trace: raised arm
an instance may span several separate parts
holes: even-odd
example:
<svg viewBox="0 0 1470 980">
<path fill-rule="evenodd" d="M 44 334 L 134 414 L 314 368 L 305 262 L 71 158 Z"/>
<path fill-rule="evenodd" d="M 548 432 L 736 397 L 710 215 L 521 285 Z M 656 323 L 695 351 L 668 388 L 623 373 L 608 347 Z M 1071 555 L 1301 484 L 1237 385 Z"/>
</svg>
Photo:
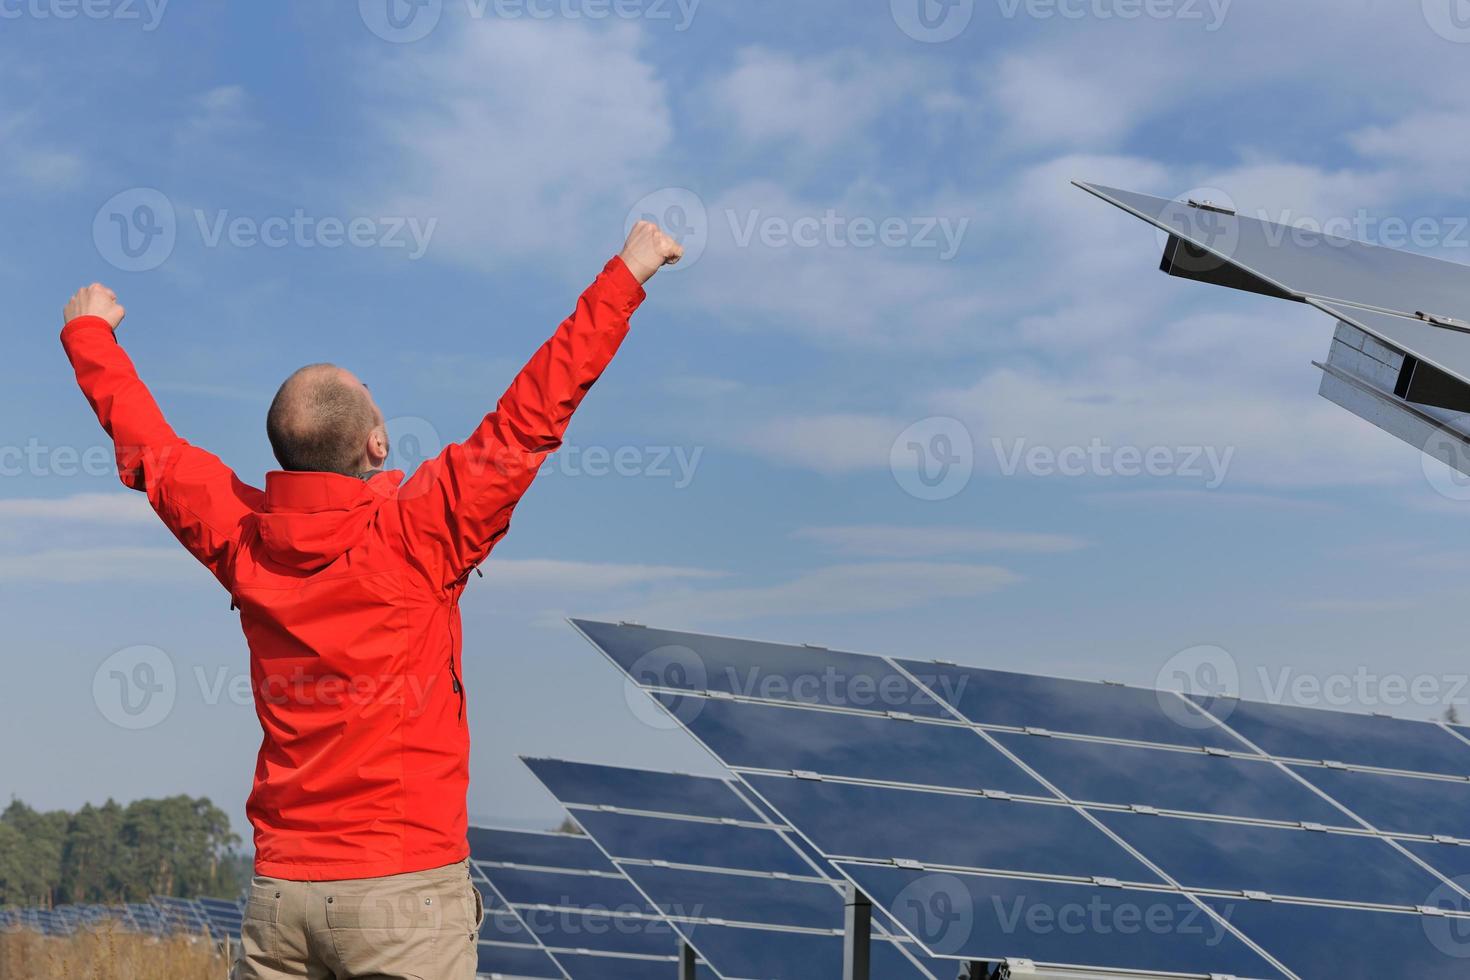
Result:
<svg viewBox="0 0 1470 980">
<path fill-rule="evenodd" d="M 438 587 L 450 589 L 482 561 L 507 530 L 513 510 L 533 481 L 543 460 L 560 446 L 573 413 L 614 356 L 628 330 L 629 318 L 646 296 L 642 287 L 663 265 L 679 261 L 683 249 L 650 223 L 636 225 L 621 254 L 611 260 L 579 299 L 575 309 L 519 373 L 493 410 L 464 442 L 448 446 L 438 457 L 425 463 L 400 489 L 400 506 L 411 556 Z"/>
<path fill-rule="evenodd" d="M 261 492 L 241 482 L 219 458 L 185 442 L 173 431 L 114 335 L 125 314 L 112 291 L 96 283 L 79 291 L 66 306 L 61 340 L 82 391 L 115 446 L 119 475 L 124 485 L 146 493 L 151 505 L 182 544 L 228 587 L 227 566 L 245 516 L 262 504 Z"/>
</svg>

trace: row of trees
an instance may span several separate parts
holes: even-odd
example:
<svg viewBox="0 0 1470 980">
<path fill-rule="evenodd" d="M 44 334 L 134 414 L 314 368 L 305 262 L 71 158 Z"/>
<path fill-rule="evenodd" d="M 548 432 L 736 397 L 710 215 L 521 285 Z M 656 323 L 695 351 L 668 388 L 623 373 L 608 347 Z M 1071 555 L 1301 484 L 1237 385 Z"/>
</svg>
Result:
<svg viewBox="0 0 1470 980">
<path fill-rule="evenodd" d="M 101 806 L 88 805 L 73 813 L 64 811 L 40 812 L 15 799 L 0 815 L 0 905 L 21 906 L 142 901 L 153 895 L 236 898 L 250 876 L 249 861 L 236 852 L 241 839 L 231 831 L 227 815 L 207 799 L 177 796 L 163 799 L 142 799 L 124 806 L 110 800 Z"/>
</svg>

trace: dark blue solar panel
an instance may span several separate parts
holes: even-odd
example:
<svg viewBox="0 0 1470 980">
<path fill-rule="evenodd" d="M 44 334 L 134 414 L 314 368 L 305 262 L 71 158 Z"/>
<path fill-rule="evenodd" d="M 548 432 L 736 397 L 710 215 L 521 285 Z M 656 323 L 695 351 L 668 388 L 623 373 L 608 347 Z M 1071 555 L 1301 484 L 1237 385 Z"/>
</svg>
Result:
<svg viewBox="0 0 1470 980">
<path fill-rule="evenodd" d="M 618 873 L 593 842 L 579 835 L 546 833 L 538 834 L 477 827 L 469 827 L 468 834 L 472 858 L 477 861 L 597 871 L 613 874 Z"/>
<path fill-rule="evenodd" d="M 535 940 L 524 927 L 518 915 L 512 910 L 501 905 L 494 895 L 481 888 L 482 896 L 485 903 L 485 913 L 480 932 L 481 939 L 529 945 L 535 945 Z"/>
<path fill-rule="evenodd" d="M 1470 921 L 1445 917 L 1427 917 L 1416 914 L 1224 899 L 1206 899 L 1245 934 L 1302 977 L 1390 977 L 1423 980 L 1463 980 L 1470 972 Z"/>
<path fill-rule="evenodd" d="M 881 712 L 895 711 L 947 718 L 949 714 L 881 658 L 838 651 L 577 620 L 574 624 L 637 683 L 643 686 L 695 691 L 718 691 L 742 696 Z"/>
<path fill-rule="evenodd" d="M 971 721 L 981 724 L 1026 728 L 1191 747 L 1212 747 L 1240 751 L 1250 751 L 1195 706 L 1169 692 L 1158 692 L 1105 684 L 1050 678 L 983 669 L 913 661 L 900 661 L 902 666 Z"/>
<path fill-rule="evenodd" d="M 1424 904 L 1441 883 L 1381 838 L 1264 826 L 1100 811 L 1094 815 L 1187 889 L 1265 892 L 1269 895 L 1416 907 Z"/>
<path fill-rule="evenodd" d="M 672 959 L 658 960 L 559 953 L 557 958 L 572 980 L 678 980 L 678 962 Z M 705 964 L 699 964 L 695 976 L 701 980 L 715 980 L 715 976 Z"/>
<path fill-rule="evenodd" d="M 577 874 L 498 868 L 488 872 L 494 887 L 508 902 L 516 905 L 533 904 L 577 908 L 592 911 L 655 914 L 635 888 L 622 878 Z"/>
<path fill-rule="evenodd" d="M 910 932 L 936 954 L 993 961 L 1009 957 L 1098 969 L 1123 969 L 1192 974 L 1222 974 L 1275 980 L 1283 975 L 1182 895 L 1120 888 L 845 864 L 840 867 L 873 899 L 893 911 Z M 1371 976 L 1363 973 L 1334 974 L 1309 970 L 1303 976 Z"/>
<path fill-rule="evenodd" d="M 903 859 L 929 864 L 1074 877 L 1106 877 L 1129 881 L 1155 883 L 1161 880 L 1071 807 L 778 777 L 753 776 L 748 779 L 752 787 L 805 834 L 824 855 L 882 860 Z M 879 815 L 872 819 L 861 819 L 863 814 Z"/>
<path fill-rule="evenodd" d="M 1380 831 L 1430 836 L 1441 835 L 1470 839 L 1470 783 L 1297 765 L 1293 770 L 1331 796 Z"/>
<path fill-rule="evenodd" d="M 560 980 L 565 976 L 546 952 L 534 946 L 510 946 L 481 942 L 478 946 L 478 960 L 477 973 L 484 976 L 514 978 L 536 978 L 540 980 Z"/>
<path fill-rule="evenodd" d="M 1210 711 L 1267 753 L 1278 757 L 1318 761 L 1334 761 L 1346 764 L 1445 775 L 1470 776 L 1470 745 L 1434 724 L 1335 711 L 1217 698 L 1210 706 Z"/>
<path fill-rule="evenodd" d="M 994 789 L 1016 794 L 1047 796 L 1051 794 L 973 731 L 965 727 L 739 702 L 702 700 L 696 706 L 683 704 L 694 699 L 679 698 L 677 709 L 687 728 L 728 765 L 791 771 L 807 770 L 843 777 L 906 782 L 970 789 Z"/>
<path fill-rule="evenodd" d="M 667 819 L 608 812 L 578 810 L 575 818 L 608 852 L 621 859 L 660 860 L 672 863 L 697 865 L 714 862 L 713 866 L 733 869 L 807 875 L 812 870 L 776 831 L 771 830 L 677 819 Z"/>
<path fill-rule="evenodd" d="M 1470 846 L 1460 844 L 1414 841 L 1398 841 L 1399 845 L 1432 867 L 1443 876 L 1453 881 L 1462 889 L 1470 892 Z"/>
<path fill-rule="evenodd" d="M 1269 761 L 1107 744 L 1087 741 L 1008 733 L 992 733 L 998 741 L 1074 800 L 1127 806 L 1136 805 L 1209 814 L 1354 827 L 1357 822 Z"/>
<path fill-rule="evenodd" d="M 761 820 L 725 780 L 713 778 L 593 765 L 546 759 L 523 759 L 525 763 L 561 803 L 597 805 L 672 814 L 755 821 Z"/>
<path fill-rule="evenodd" d="M 766 924 L 818 929 L 842 929 L 843 909 L 840 893 L 829 883 L 735 874 L 725 874 L 629 864 L 624 869 L 628 877 L 656 901 L 664 913 L 676 918 L 721 919 L 731 922 Z"/>
<path fill-rule="evenodd" d="M 693 927 L 689 941 L 713 964 L 718 964 L 724 976 L 772 980 L 819 980 L 842 976 L 842 937 L 750 929 L 703 924 Z M 874 941 L 872 953 L 872 977 L 876 980 L 920 980 L 925 976 L 891 943 Z"/>
<path fill-rule="evenodd" d="M 663 918 L 588 914 L 562 909 L 517 909 L 527 927 L 544 945 L 553 950 L 588 950 L 613 953 L 653 955 L 672 955 L 678 951 L 679 941 L 671 926 Z"/>
</svg>

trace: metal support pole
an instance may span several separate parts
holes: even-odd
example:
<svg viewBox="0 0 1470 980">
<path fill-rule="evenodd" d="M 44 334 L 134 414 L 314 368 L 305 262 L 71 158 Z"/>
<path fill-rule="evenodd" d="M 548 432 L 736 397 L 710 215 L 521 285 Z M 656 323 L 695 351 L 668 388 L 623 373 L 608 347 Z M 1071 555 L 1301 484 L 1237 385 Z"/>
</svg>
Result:
<svg viewBox="0 0 1470 980">
<path fill-rule="evenodd" d="M 845 923 L 843 980 L 870 980 L 872 905 L 870 899 L 856 888 L 854 884 L 849 883 L 846 888 L 845 899 Z"/>
<path fill-rule="evenodd" d="M 696 980 L 697 972 L 697 959 L 695 951 L 687 942 L 681 942 L 680 954 L 679 980 Z"/>
</svg>

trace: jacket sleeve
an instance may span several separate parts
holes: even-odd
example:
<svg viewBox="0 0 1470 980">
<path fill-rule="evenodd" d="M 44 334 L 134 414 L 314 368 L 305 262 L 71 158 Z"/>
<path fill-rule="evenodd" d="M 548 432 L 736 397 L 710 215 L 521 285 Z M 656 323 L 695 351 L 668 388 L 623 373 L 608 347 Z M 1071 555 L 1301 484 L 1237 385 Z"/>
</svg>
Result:
<svg viewBox="0 0 1470 980">
<path fill-rule="evenodd" d="M 508 529 L 512 511 L 532 483 L 542 462 L 560 446 L 571 416 L 613 358 L 628 330 L 629 319 L 646 294 L 622 260 L 615 256 L 581 296 L 574 311 L 522 369 L 492 411 L 464 442 L 450 445 L 435 458 L 424 463 L 400 489 L 400 506 L 409 554 L 439 588 L 450 588 L 483 560 Z"/>
<path fill-rule="evenodd" d="M 262 492 L 241 482 L 221 459 L 182 440 L 168 423 L 105 319 L 82 316 L 66 325 L 60 337 L 81 389 L 115 446 L 119 475 L 124 486 L 145 492 L 152 507 L 180 542 L 228 588 L 227 572 L 244 518 L 263 504 Z"/>
</svg>

